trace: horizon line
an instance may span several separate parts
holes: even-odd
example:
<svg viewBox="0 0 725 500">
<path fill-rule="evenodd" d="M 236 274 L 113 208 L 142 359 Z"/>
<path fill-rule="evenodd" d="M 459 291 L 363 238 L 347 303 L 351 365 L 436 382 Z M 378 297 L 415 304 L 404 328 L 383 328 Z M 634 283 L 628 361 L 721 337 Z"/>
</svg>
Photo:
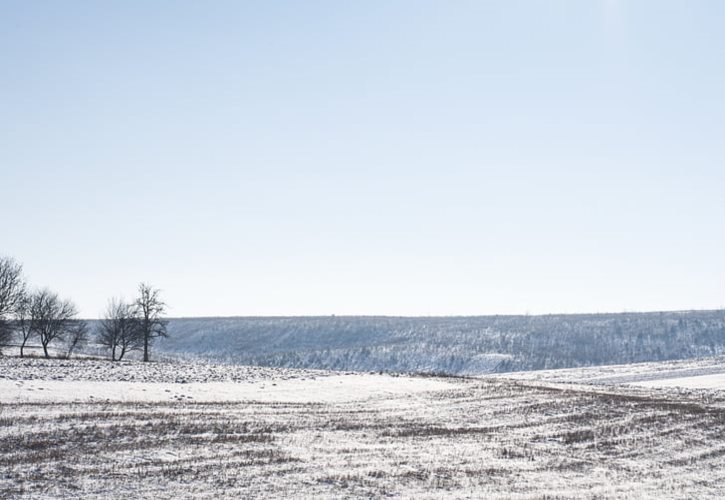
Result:
<svg viewBox="0 0 725 500">
<path fill-rule="evenodd" d="M 638 314 L 684 314 L 725 312 L 725 306 L 717 308 L 665 310 L 648 310 L 584 312 L 570 313 L 572 312 L 530 313 L 523 313 L 515 314 L 511 313 L 499 314 L 462 314 L 440 315 L 405 315 L 377 314 L 339 314 L 279 315 L 223 315 L 215 316 L 211 315 L 191 316 L 168 316 L 164 319 L 171 320 L 208 319 L 296 319 L 303 318 L 312 319 L 335 318 L 378 318 L 401 319 L 437 319 L 509 317 L 538 317 L 561 316 L 592 316 Z M 98 318 L 81 318 L 85 320 L 94 320 Z"/>
</svg>

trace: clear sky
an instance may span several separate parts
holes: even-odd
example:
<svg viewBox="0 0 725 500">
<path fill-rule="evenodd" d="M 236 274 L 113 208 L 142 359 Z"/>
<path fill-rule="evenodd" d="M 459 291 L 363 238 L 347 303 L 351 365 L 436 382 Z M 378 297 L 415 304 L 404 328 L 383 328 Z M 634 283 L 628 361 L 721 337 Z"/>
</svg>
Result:
<svg viewBox="0 0 725 500">
<path fill-rule="evenodd" d="M 85 316 L 97 317 L 110 296 L 131 297 L 142 279 L 161 288 L 174 316 L 340 314 L 426 315 L 622 311 L 724 307 L 725 303 L 725 2 L 719 1 L 307 1 L 0 1 L 0 252 L 23 261 L 29 281 L 74 299 Z"/>
</svg>

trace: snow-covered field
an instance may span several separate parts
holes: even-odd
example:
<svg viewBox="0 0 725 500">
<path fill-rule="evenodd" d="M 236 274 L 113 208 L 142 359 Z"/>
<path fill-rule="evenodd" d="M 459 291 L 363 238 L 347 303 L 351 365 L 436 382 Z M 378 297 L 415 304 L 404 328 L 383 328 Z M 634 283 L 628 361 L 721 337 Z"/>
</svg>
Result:
<svg viewBox="0 0 725 500">
<path fill-rule="evenodd" d="M 376 396 L 389 396 L 449 388 L 450 382 L 428 378 L 401 377 L 390 375 L 329 372 L 316 370 L 283 369 L 192 363 L 144 363 L 134 362 L 114 363 L 96 360 L 56 360 L 0 358 L 0 403 L 30 403 L 139 402 L 217 402 L 221 403 L 250 401 L 319 402 L 337 402 Z"/>
<path fill-rule="evenodd" d="M 412 377 L 358 373 L 336 373 L 180 363 L 120 364 L 90 360 L 28 360 L 0 359 L 0 498 L 638 498 L 721 498 L 725 496 L 725 391 L 616 385 L 612 377 L 632 377 L 634 373 L 692 373 L 685 370 L 705 370 L 712 379 L 718 359 L 665 368 L 633 366 L 599 368 L 599 375 L 589 373 L 589 378 L 609 379 L 606 384 L 586 384 L 581 371 L 529 373 L 513 377 L 461 378 Z"/>
<path fill-rule="evenodd" d="M 710 357 L 673 361 L 601 366 L 569 369 L 545 370 L 502 374 L 498 376 L 513 379 L 532 380 L 568 383 L 613 385 L 618 384 L 629 384 L 653 387 L 683 387 L 717 389 L 725 389 L 725 376 L 725 356 Z"/>
<path fill-rule="evenodd" d="M 708 389 L 725 390 L 725 373 L 718 373 L 718 374 L 671 378 L 651 380 L 636 382 L 635 385 L 646 387 L 677 387 L 697 389 Z"/>
</svg>

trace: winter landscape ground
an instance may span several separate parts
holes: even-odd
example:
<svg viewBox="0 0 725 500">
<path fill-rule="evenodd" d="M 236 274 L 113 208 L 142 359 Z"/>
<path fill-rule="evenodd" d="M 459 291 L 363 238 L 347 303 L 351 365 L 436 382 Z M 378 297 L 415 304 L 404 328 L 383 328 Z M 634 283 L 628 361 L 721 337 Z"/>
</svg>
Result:
<svg viewBox="0 0 725 500">
<path fill-rule="evenodd" d="M 723 358 L 509 374 L 474 378 L 405 376 L 183 363 L 110 362 L 91 359 L 49 360 L 0 358 L 0 498 L 371 498 L 722 498 L 725 493 L 725 364 Z"/>
</svg>

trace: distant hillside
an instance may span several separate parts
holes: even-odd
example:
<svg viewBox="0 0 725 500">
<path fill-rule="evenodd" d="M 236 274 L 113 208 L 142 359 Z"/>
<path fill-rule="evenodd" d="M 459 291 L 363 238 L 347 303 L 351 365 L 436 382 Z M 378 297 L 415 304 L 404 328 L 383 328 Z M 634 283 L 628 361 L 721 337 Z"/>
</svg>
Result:
<svg viewBox="0 0 725 500">
<path fill-rule="evenodd" d="M 358 317 L 202 318 L 172 319 L 169 326 L 170 338 L 159 341 L 156 349 L 169 353 L 197 356 L 232 363 L 272 366 L 342 370 L 429 372 L 464 374 L 555 368 L 676 359 L 725 354 L 725 311 L 525 316 L 439 317 Z"/>
</svg>

